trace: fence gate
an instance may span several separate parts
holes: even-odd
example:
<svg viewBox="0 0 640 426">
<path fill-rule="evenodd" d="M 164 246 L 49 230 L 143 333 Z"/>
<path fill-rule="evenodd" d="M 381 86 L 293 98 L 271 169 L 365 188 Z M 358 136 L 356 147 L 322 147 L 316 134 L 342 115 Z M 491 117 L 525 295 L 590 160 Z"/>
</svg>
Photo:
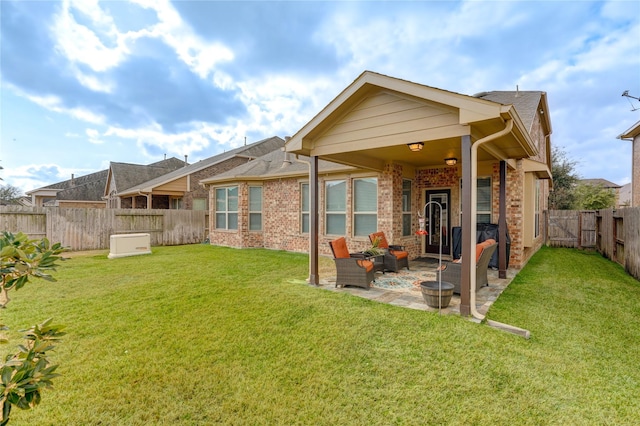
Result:
<svg viewBox="0 0 640 426">
<path fill-rule="evenodd" d="M 548 227 L 547 244 L 553 247 L 592 248 L 596 248 L 596 211 L 558 210 L 549 210 L 547 213 L 547 219 Z"/>
</svg>

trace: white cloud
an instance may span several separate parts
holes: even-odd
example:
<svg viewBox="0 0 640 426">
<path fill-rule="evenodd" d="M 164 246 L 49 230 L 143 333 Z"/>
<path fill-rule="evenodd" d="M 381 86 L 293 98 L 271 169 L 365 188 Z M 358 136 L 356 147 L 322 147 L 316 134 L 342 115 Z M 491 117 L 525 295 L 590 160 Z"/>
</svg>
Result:
<svg viewBox="0 0 640 426">
<path fill-rule="evenodd" d="M 80 63 L 97 72 L 103 72 L 118 65 L 128 55 L 129 51 L 124 38 L 118 31 L 112 19 L 100 7 L 97 0 L 64 0 L 60 11 L 55 17 L 51 28 L 58 51 L 73 63 Z M 91 21 L 91 28 L 77 22 L 73 12 L 78 12 Z M 107 40 L 115 47 L 110 48 L 103 43 L 101 39 Z"/>
<path fill-rule="evenodd" d="M 101 144 L 105 142 L 100 139 L 100 134 L 98 130 L 89 128 L 85 130 L 85 131 L 90 143 L 95 144 Z"/>
<path fill-rule="evenodd" d="M 100 114 L 97 114 L 85 108 L 66 108 L 61 105 L 61 98 L 52 95 L 46 96 L 23 95 L 31 101 L 39 105 L 52 111 L 68 115 L 79 120 L 95 124 L 102 124 L 106 121 L 106 117 Z"/>
</svg>

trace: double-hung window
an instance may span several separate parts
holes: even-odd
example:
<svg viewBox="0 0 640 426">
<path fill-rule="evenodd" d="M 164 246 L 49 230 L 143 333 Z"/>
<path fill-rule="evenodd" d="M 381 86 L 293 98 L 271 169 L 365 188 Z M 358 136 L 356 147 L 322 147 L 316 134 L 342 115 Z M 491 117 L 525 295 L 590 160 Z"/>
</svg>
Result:
<svg viewBox="0 0 640 426">
<path fill-rule="evenodd" d="M 402 236 L 408 236 L 412 234 L 412 211 L 411 213 L 412 205 L 412 189 L 411 191 L 412 184 L 412 180 L 403 179 L 402 198 Z"/>
<path fill-rule="evenodd" d="M 491 179 L 490 177 L 482 178 L 477 178 L 477 212 L 477 223 L 491 223 L 492 203 L 492 190 Z"/>
<path fill-rule="evenodd" d="M 238 230 L 238 186 L 233 187 L 219 188 L 216 189 L 216 229 L 227 230 Z"/>
<path fill-rule="evenodd" d="M 328 235 L 345 235 L 346 231 L 346 180 L 336 180 L 334 181 L 325 181 L 325 233 Z"/>
<path fill-rule="evenodd" d="M 301 226 L 300 229 L 301 233 L 309 233 L 310 225 L 310 202 L 309 183 L 301 183 L 300 190 L 300 206 L 301 215 L 300 222 Z"/>
<path fill-rule="evenodd" d="M 262 231 L 262 186 L 249 186 L 249 231 Z"/>
<path fill-rule="evenodd" d="M 377 231 L 377 178 L 360 178 L 353 180 L 353 204 L 354 236 L 367 236 L 372 233 Z"/>
</svg>

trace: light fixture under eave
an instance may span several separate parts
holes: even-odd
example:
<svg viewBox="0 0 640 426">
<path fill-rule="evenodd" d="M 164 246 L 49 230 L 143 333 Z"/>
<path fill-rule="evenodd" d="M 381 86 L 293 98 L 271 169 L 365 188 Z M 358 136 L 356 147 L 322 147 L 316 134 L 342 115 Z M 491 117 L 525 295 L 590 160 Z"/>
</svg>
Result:
<svg viewBox="0 0 640 426">
<path fill-rule="evenodd" d="M 416 152 L 421 151 L 424 145 L 424 143 L 422 142 L 415 142 L 407 144 L 410 150 L 414 152 Z"/>
<path fill-rule="evenodd" d="M 444 163 L 449 166 L 453 166 L 457 164 L 457 158 L 453 157 L 449 158 L 445 158 Z"/>
</svg>

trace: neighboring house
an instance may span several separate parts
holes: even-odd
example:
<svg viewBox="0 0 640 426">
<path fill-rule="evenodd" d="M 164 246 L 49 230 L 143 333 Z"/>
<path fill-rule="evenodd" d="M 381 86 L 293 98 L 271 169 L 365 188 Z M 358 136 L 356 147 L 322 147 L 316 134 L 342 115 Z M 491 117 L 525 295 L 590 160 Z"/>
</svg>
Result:
<svg viewBox="0 0 640 426">
<path fill-rule="evenodd" d="M 105 193 L 110 194 L 110 201 L 109 206 L 113 208 L 143 208 L 205 210 L 209 208 L 209 197 L 208 190 L 200 185 L 200 180 L 225 172 L 255 159 L 272 151 L 281 149 L 284 145 L 284 140 L 275 136 L 216 155 L 189 165 L 185 165 L 167 173 L 158 174 L 150 179 L 140 179 L 138 173 L 133 170 L 127 170 L 122 174 L 123 168 L 119 166 L 111 169 L 119 176 L 126 176 L 126 183 L 113 178 L 114 185 L 108 187 Z M 136 182 L 131 181 L 136 177 Z"/>
<path fill-rule="evenodd" d="M 579 182 L 583 184 L 592 186 L 597 187 L 601 187 L 609 190 L 615 194 L 615 208 L 620 207 L 620 192 L 621 186 L 605 179 L 599 178 L 595 178 L 593 179 L 580 179 Z"/>
<path fill-rule="evenodd" d="M 102 198 L 108 170 L 101 171 L 78 177 L 72 175 L 71 179 L 53 184 L 26 192 L 26 195 L 31 197 L 31 206 L 37 207 L 49 206 L 75 208 L 104 208 L 106 203 Z"/>
<path fill-rule="evenodd" d="M 632 160 L 631 205 L 632 207 L 636 207 L 640 206 L 640 121 L 638 121 L 630 128 L 620 135 L 618 137 L 623 140 L 632 140 Z"/>
<path fill-rule="evenodd" d="M 620 188 L 619 193 L 619 207 L 630 207 L 632 198 L 631 199 L 632 193 L 632 185 L 631 183 L 627 183 Z"/>
<path fill-rule="evenodd" d="M 384 231 L 391 243 L 404 245 L 412 257 L 437 253 L 441 240 L 445 254 L 452 254 L 452 227 L 461 227 L 462 258 L 470 259 L 461 288 L 461 313 L 467 314 L 476 312 L 471 292 L 475 248 L 477 223 L 499 224 L 501 240 L 506 242 L 507 229 L 511 239 L 509 266 L 522 267 L 542 244 L 543 211 L 547 209 L 551 175 L 550 144 L 551 125 L 545 91 L 490 92 L 468 96 L 366 71 L 284 144 L 286 151 L 307 158 L 310 170 L 305 175 L 294 156 L 265 159 L 262 168 L 235 171 L 202 181 L 210 188 L 211 206 L 210 241 L 235 247 L 267 247 L 310 252 L 310 283 L 318 284 L 318 254 L 330 255 L 328 241 L 345 235 L 350 251 L 365 249 L 369 245 L 368 234 L 377 230 Z M 427 216 L 429 236 L 417 236 L 418 215 Z M 506 275 L 506 244 L 501 244 L 500 274 Z M 296 172 L 287 177 L 285 170 L 296 167 Z M 442 206 L 442 222 L 438 206 Z"/>
<path fill-rule="evenodd" d="M 111 162 L 105 185 L 103 187 L 103 196 L 107 201 L 107 208 L 169 208 L 163 206 L 159 203 L 152 204 L 147 202 L 149 198 L 144 194 L 134 196 L 121 200 L 118 195 L 119 191 L 123 191 L 142 183 L 170 173 L 174 171 L 188 166 L 188 162 L 185 162 L 174 157 L 147 165 L 142 165 L 117 162 Z M 168 204 L 169 200 L 163 200 Z"/>
</svg>

